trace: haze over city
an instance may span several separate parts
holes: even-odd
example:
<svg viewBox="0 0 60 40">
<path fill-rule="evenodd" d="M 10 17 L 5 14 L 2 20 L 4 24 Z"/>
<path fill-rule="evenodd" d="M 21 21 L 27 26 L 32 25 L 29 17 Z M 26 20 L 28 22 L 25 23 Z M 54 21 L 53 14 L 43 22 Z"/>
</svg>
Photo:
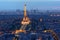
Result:
<svg viewBox="0 0 60 40">
<path fill-rule="evenodd" d="M 60 1 L 58 0 L 0 0 L 0 10 L 17 10 L 18 9 L 23 10 L 24 3 L 26 3 L 27 7 L 27 10 L 35 9 L 44 10 L 60 10 Z"/>
</svg>

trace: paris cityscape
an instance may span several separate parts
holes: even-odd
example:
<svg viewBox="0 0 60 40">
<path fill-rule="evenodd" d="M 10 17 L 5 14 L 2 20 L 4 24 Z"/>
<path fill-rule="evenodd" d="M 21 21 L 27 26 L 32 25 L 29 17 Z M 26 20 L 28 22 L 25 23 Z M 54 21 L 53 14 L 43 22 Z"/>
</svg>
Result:
<svg viewBox="0 0 60 40">
<path fill-rule="evenodd" d="M 24 4 L 23 2 L 23 7 L 20 8 L 24 8 L 22 10 L 18 9 L 14 10 L 16 9 L 12 10 L 7 10 L 9 11 L 5 10 L 0 10 L 0 40 L 60 40 L 60 10 L 56 9 L 58 10 L 50 10 L 52 9 L 48 10 L 40 10 L 37 8 L 38 9 L 34 9 L 28 10 L 27 6 L 30 7 L 26 4 L 28 4 L 26 1 Z M 31 3 L 30 5 L 32 5 Z M 11 3 L 11 5 L 12 5 L 12 4 Z M 1 9 L 1 8 L 0 7 L 0 9 Z"/>
</svg>

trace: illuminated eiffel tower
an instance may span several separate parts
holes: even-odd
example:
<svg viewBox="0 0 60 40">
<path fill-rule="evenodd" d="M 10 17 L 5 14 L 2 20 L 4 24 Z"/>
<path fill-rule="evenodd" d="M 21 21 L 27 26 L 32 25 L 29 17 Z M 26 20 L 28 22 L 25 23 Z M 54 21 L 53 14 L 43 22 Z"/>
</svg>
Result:
<svg viewBox="0 0 60 40">
<path fill-rule="evenodd" d="M 30 20 L 27 15 L 26 12 L 26 3 L 24 6 L 24 15 L 23 19 L 21 23 L 22 25 L 20 29 L 21 30 L 16 30 L 16 33 L 25 32 L 27 31 L 25 30 L 28 24 L 30 24 Z"/>
<path fill-rule="evenodd" d="M 23 33 L 24 32 L 26 27 L 27 27 L 28 24 L 30 24 L 30 21 L 26 13 L 26 3 L 24 6 L 24 15 L 23 19 L 21 23 L 22 25 L 20 29 Z"/>
<path fill-rule="evenodd" d="M 17 30 L 14 33 L 16 37 L 13 38 L 13 40 L 18 40 L 19 35 L 18 34 L 22 32 L 26 32 L 26 30 L 25 30 L 28 24 L 30 24 L 30 19 L 28 17 L 26 13 L 26 4 L 24 5 L 24 17 L 23 17 L 23 20 L 21 21 L 21 24 L 22 24 L 21 28 L 19 30 Z M 17 37 L 17 38 L 16 38 Z"/>
<path fill-rule="evenodd" d="M 23 19 L 21 23 L 23 25 L 27 25 L 31 22 L 30 21 L 26 13 L 26 3 L 24 6 L 24 15 Z"/>
</svg>

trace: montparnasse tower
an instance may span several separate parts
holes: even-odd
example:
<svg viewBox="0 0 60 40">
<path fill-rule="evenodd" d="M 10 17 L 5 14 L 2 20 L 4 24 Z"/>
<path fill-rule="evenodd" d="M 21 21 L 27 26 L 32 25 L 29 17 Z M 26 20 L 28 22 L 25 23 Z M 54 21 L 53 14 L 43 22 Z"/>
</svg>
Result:
<svg viewBox="0 0 60 40">
<path fill-rule="evenodd" d="M 28 25 L 30 22 L 30 20 L 27 15 L 26 8 L 26 3 L 24 6 L 24 15 L 23 19 L 21 23 L 23 25 Z"/>
</svg>

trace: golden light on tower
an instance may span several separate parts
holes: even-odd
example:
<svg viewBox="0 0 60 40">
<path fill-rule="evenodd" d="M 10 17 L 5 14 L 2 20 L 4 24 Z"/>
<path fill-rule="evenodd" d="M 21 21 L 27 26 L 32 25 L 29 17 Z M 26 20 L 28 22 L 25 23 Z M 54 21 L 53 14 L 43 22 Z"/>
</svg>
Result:
<svg viewBox="0 0 60 40">
<path fill-rule="evenodd" d="M 26 25 L 30 24 L 30 21 L 27 15 L 26 10 L 26 3 L 24 6 L 24 15 L 23 19 L 21 23 L 22 25 L 20 29 L 21 30 L 16 30 L 15 33 L 16 34 L 23 32 L 26 32 L 25 27 L 26 29 Z"/>
<path fill-rule="evenodd" d="M 27 25 L 31 22 L 30 21 L 28 17 L 26 11 L 26 3 L 24 6 L 24 16 L 22 21 L 21 24 L 26 25 Z"/>
<path fill-rule="evenodd" d="M 21 32 L 25 32 L 25 30 L 16 30 L 15 34 L 17 34 Z"/>
<path fill-rule="evenodd" d="M 27 16 L 26 11 L 26 3 L 24 6 L 24 16 Z"/>
</svg>

